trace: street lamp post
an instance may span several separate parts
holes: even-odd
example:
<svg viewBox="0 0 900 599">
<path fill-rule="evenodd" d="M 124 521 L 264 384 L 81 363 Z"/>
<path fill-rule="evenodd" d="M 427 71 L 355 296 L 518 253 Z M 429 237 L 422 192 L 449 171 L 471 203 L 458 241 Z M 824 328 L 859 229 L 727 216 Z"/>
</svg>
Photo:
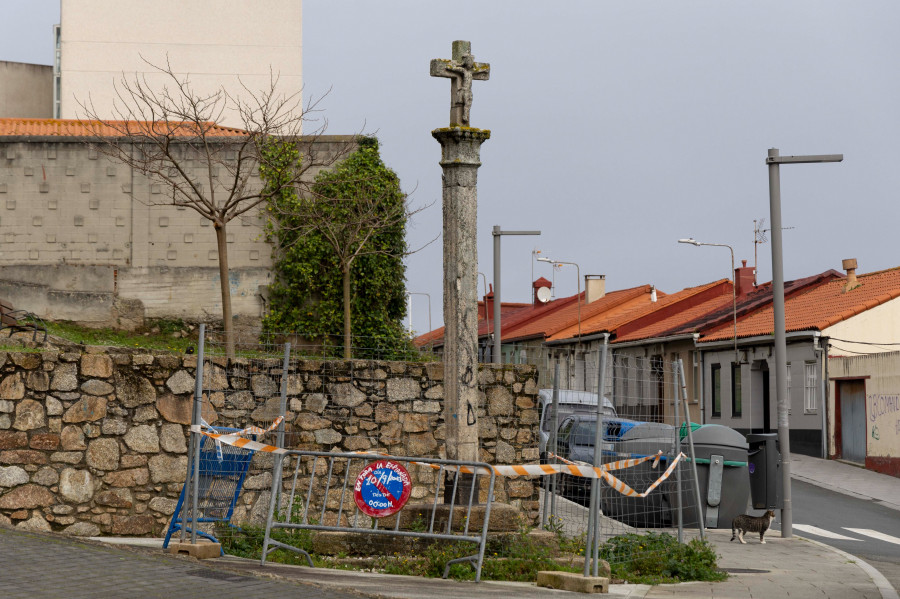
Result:
<svg viewBox="0 0 900 599">
<path fill-rule="evenodd" d="M 734 261 L 734 255 L 733 248 L 727 244 L 707 243 L 699 242 L 691 238 L 679 239 L 678 243 L 690 244 L 696 246 L 726 247 L 731 251 L 731 272 L 733 277 L 735 272 Z M 733 329 L 734 343 L 735 363 L 740 364 L 737 343 L 736 316 L 736 276 L 733 280 L 732 290 L 733 292 Z M 752 430 L 752 412 L 751 414 L 751 432 Z"/>
<path fill-rule="evenodd" d="M 409 324 L 410 334 L 412 331 L 412 326 L 411 303 L 411 295 L 421 295 L 426 296 L 427 300 L 428 310 L 428 319 L 429 325 L 428 332 L 432 331 L 431 311 L 431 307 L 430 294 L 423 292 L 407 292 L 409 302 L 409 308 L 410 312 L 409 317 Z"/>
<path fill-rule="evenodd" d="M 791 463 L 789 435 L 789 414 L 790 402 L 786 392 L 786 381 L 787 377 L 784 286 L 782 232 L 780 185 L 780 164 L 840 162 L 844 159 L 842 154 L 797 156 L 780 156 L 778 148 L 769 148 L 766 160 L 769 178 L 772 262 L 775 356 L 776 392 L 778 411 L 778 439 L 782 457 L 783 501 L 781 530 L 783 539 L 792 537 Z"/>
<path fill-rule="evenodd" d="M 576 297 L 577 301 L 578 317 L 578 331 L 579 345 L 581 342 L 581 309 L 580 286 L 580 268 L 576 263 L 563 261 L 554 260 L 544 257 L 537 257 L 537 261 L 546 262 L 554 265 L 559 264 L 572 265 L 576 267 L 577 279 L 577 293 Z"/>
<path fill-rule="evenodd" d="M 494 284 L 493 290 L 494 294 L 494 343 L 492 355 L 492 361 L 497 364 L 502 364 L 501 345 L 501 297 L 500 293 L 501 287 L 500 280 L 501 282 L 501 244 L 500 240 L 502 235 L 540 235 L 541 231 L 503 231 L 500 226 L 495 225 L 492 230 L 493 240 Z"/>
<path fill-rule="evenodd" d="M 488 312 L 487 300 L 488 290 L 486 275 L 482 272 L 479 271 L 478 273 L 481 277 L 483 282 L 484 288 L 484 292 L 483 299 L 484 297 L 485 318 L 487 326 L 487 347 L 491 347 L 491 318 Z"/>
</svg>

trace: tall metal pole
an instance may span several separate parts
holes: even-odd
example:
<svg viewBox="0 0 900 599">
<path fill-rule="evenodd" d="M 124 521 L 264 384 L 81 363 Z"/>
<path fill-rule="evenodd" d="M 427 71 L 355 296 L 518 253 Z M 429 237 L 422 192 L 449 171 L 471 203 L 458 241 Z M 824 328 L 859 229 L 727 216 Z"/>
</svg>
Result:
<svg viewBox="0 0 900 599">
<path fill-rule="evenodd" d="M 843 161 L 843 155 L 780 156 L 778 148 L 769 148 L 766 161 L 768 168 L 769 178 L 772 262 L 775 353 L 776 392 L 778 411 L 778 437 L 782 459 L 783 493 L 782 524 L 782 538 L 792 538 L 791 460 L 789 434 L 789 419 L 790 399 L 787 395 L 786 384 L 787 374 L 784 287 L 782 232 L 780 185 L 780 164 L 838 162 Z"/>
<path fill-rule="evenodd" d="M 784 287 L 780 184 L 780 164 L 773 161 L 768 164 L 769 177 L 772 261 L 775 353 L 776 393 L 778 412 L 778 436 L 782 458 L 783 492 L 782 525 L 782 537 L 789 539 L 792 535 L 791 463 L 789 431 L 789 413 L 790 405 L 786 390 L 787 371 L 784 302 Z M 768 151 L 768 158 L 779 157 L 779 150 L 771 147 Z"/>
<path fill-rule="evenodd" d="M 493 243 L 494 301 L 493 315 L 494 317 L 494 341 L 492 355 L 492 362 L 498 364 L 502 363 L 501 345 L 502 347 L 501 321 L 501 235 L 540 235 L 541 231 L 503 231 L 500 226 L 496 225 L 492 229 Z"/>
<path fill-rule="evenodd" d="M 679 397 L 680 389 L 679 373 L 678 370 L 679 364 L 675 361 L 675 370 L 673 373 L 674 393 L 673 397 L 674 401 L 674 436 L 673 449 L 671 455 L 673 460 L 679 455 L 681 448 L 680 428 L 682 424 L 681 418 Z M 679 543 L 683 543 L 683 505 L 682 490 L 681 461 L 675 469 L 676 500 L 677 539 Z M 687 421 L 687 428 L 690 429 L 690 420 L 688 416 Z"/>
<path fill-rule="evenodd" d="M 784 285 L 782 231 L 780 185 L 780 164 L 775 161 L 770 161 L 768 166 L 769 182 L 773 289 L 774 335 L 775 340 L 774 357 L 775 361 L 778 437 L 782 459 L 783 493 L 783 501 L 781 530 L 783 538 L 792 538 L 792 530 L 791 461 L 789 431 L 789 415 L 790 403 L 786 390 L 787 371 L 784 302 Z M 768 154 L 769 159 L 779 157 L 779 149 L 770 148 Z"/>
<path fill-rule="evenodd" d="M 202 446 L 204 438 L 201 433 L 192 432 L 194 453 L 192 457 L 193 461 L 193 474 L 191 478 L 192 485 L 191 492 L 191 544 L 197 544 L 198 512 L 199 478 L 200 459 Z M 192 416 L 192 426 L 200 426 L 202 418 L 202 399 L 205 344 L 205 324 L 200 324 L 198 335 L 198 345 L 194 400 Z M 184 519 L 181 526 L 186 526 Z"/>
<path fill-rule="evenodd" d="M 496 364 L 502 364 L 501 344 L 501 304 L 500 300 L 501 280 L 501 226 L 494 225 L 492 234 L 493 236 L 493 274 L 494 278 L 493 297 L 493 318 L 494 322 L 493 333 L 493 343 L 492 362 Z"/>
<path fill-rule="evenodd" d="M 597 427 L 595 432 L 594 465 L 598 468 L 602 463 L 602 446 L 604 435 L 603 401 L 606 382 L 606 369 L 609 333 L 604 333 L 603 342 L 600 351 L 598 363 L 598 388 Z M 602 514 L 602 507 L 600 497 L 601 483 L 600 479 L 592 478 L 591 483 L 590 512 L 593 517 L 593 542 L 592 546 L 593 576 L 597 578 L 599 567 L 599 519 Z"/>
<path fill-rule="evenodd" d="M 691 461 L 691 472 L 696 509 L 696 513 L 700 534 L 701 541 L 705 539 L 705 534 L 702 505 L 696 466 L 696 457 L 692 434 L 690 410 L 687 395 L 687 390 L 683 362 L 679 357 L 677 361 L 678 369 L 678 375 L 680 379 L 681 387 L 680 399 L 684 408 L 685 418 L 687 422 L 687 436 L 689 452 L 689 456 Z"/>
</svg>

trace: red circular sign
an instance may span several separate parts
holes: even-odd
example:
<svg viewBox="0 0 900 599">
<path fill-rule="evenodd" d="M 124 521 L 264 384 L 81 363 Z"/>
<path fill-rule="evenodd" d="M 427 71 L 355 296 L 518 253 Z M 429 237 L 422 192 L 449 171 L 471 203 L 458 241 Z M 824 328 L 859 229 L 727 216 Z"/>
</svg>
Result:
<svg viewBox="0 0 900 599">
<path fill-rule="evenodd" d="M 389 460 L 381 460 L 368 464 L 360 473 L 356 480 L 354 491 L 355 500 L 360 510 L 367 515 L 378 518 L 388 516 L 400 510 L 406 503 L 411 493 L 411 481 L 408 471 L 399 463 Z"/>
</svg>

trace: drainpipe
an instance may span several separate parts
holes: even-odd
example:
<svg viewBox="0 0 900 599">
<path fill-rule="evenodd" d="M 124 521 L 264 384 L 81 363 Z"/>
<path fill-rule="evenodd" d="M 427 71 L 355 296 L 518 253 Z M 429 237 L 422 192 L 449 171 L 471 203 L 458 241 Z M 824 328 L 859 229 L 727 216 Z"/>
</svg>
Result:
<svg viewBox="0 0 900 599">
<path fill-rule="evenodd" d="M 821 445 L 822 459 L 827 459 L 828 455 L 827 399 L 828 360 L 828 343 L 824 339 L 820 337 L 820 333 L 815 333 L 815 340 L 817 347 L 816 351 L 821 359 L 820 371 L 821 379 L 820 383 L 822 440 Z"/>
<path fill-rule="evenodd" d="M 695 385 L 697 380 L 699 380 L 699 392 L 700 414 L 700 424 L 706 424 L 705 395 L 705 370 L 704 365 L 705 359 L 705 355 L 697 346 L 697 342 L 699 338 L 699 334 L 694 332 L 693 336 L 694 338 L 695 348 L 698 352 L 700 357 L 699 364 L 699 377 L 695 378 Z"/>
</svg>

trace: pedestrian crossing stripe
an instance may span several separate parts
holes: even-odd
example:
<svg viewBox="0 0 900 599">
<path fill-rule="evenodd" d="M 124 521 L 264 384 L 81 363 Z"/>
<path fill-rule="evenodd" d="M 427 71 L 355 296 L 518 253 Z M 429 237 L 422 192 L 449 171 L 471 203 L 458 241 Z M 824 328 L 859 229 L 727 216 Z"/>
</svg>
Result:
<svg viewBox="0 0 900 599">
<path fill-rule="evenodd" d="M 810 525 L 797 524 L 793 524 L 793 529 L 806 533 L 830 539 L 852 541 L 861 541 L 861 539 L 850 537 L 814 526 Z"/>
<path fill-rule="evenodd" d="M 842 541 L 862 542 L 862 539 L 851 537 L 811 525 L 799 524 L 794 523 L 793 529 L 804 533 L 835 540 Z M 843 530 L 856 534 L 893 544 L 900 545 L 900 538 L 878 531 L 870 529 L 847 527 L 842 527 Z"/>
<path fill-rule="evenodd" d="M 854 533 L 873 538 L 894 544 L 900 545 L 900 538 L 877 531 L 869 529 L 843 527 L 843 529 Z"/>
</svg>

